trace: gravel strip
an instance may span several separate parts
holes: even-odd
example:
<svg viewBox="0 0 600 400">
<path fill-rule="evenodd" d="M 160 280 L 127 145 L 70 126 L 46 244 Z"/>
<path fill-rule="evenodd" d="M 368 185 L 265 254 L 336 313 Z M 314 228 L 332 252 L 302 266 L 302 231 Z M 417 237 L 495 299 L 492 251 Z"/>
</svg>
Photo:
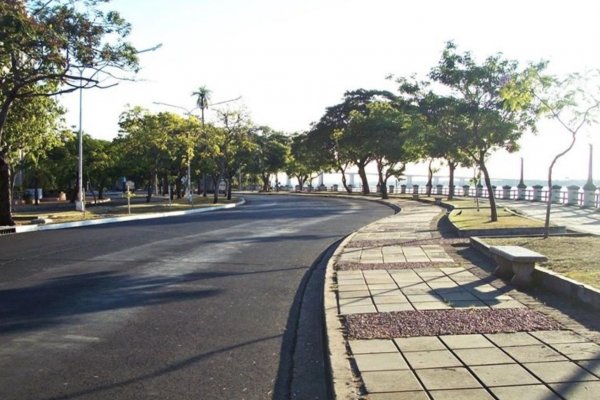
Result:
<svg viewBox="0 0 600 400">
<path fill-rule="evenodd" d="M 482 309 L 460 310 L 437 310 L 392 312 L 361 314 L 354 314 L 343 317 L 343 322 L 346 328 L 349 339 L 387 339 L 403 337 L 426 336 L 457 334 L 481 334 L 544 330 L 559 330 L 563 328 L 559 323 L 535 311 L 518 308 L 516 309 L 502 309 L 490 310 Z"/>
<path fill-rule="evenodd" d="M 429 239 L 414 239 L 410 240 L 394 239 L 370 240 L 354 240 L 347 244 L 346 248 L 352 248 L 373 247 L 394 245 L 415 246 L 431 244 L 448 245 L 462 244 L 469 245 L 469 239 L 459 238 L 431 238 Z"/>
<path fill-rule="evenodd" d="M 409 269 L 432 268 L 440 268 L 444 267 L 455 266 L 455 264 L 448 262 L 441 263 L 439 262 L 408 262 L 386 263 L 367 263 L 345 262 L 335 264 L 335 269 L 343 271 L 358 270 L 374 270 L 383 269 L 396 270 Z"/>
</svg>

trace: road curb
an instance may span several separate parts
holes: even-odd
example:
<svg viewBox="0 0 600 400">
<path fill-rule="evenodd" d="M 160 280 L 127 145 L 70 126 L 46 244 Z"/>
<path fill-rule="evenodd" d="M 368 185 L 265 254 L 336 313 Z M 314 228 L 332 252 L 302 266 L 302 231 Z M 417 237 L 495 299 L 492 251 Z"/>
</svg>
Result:
<svg viewBox="0 0 600 400">
<path fill-rule="evenodd" d="M 331 385 L 333 393 L 335 399 L 357 399 L 358 395 L 353 374 L 351 370 L 347 355 L 346 342 L 343 332 L 343 326 L 339 317 L 334 277 L 335 276 L 334 265 L 346 246 L 356 234 L 356 231 L 349 235 L 342 241 L 328 261 L 326 269 L 324 288 L 324 311 L 326 334 L 326 342 L 327 354 L 331 377 Z"/>
<path fill-rule="evenodd" d="M 168 212 L 131 215 L 120 217 L 104 218 L 100 219 L 79 221 L 44 225 L 35 225 L 15 226 L 15 233 L 21 233 L 72 228 L 122 222 L 151 219 L 188 215 L 234 208 L 245 204 L 245 199 L 242 198 L 239 202 L 231 204 L 227 204 L 220 206 L 215 206 L 199 208 L 190 210 L 172 211 Z"/>
</svg>

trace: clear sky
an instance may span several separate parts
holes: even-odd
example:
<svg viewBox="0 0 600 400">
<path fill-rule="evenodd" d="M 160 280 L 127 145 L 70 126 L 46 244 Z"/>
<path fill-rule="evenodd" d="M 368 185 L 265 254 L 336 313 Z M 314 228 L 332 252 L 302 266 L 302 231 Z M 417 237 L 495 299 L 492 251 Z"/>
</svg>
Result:
<svg viewBox="0 0 600 400">
<path fill-rule="evenodd" d="M 384 77 L 389 74 L 407 76 L 414 73 L 422 77 L 436 64 L 446 41 L 454 40 L 461 50 L 469 50 L 480 59 L 498 52 L 523 63 L 545 59 L 550 61 L 550 71 L 559 74 L 600 67 L 598 40 L 600 36 L 600 2 L 585 0 L 558 1 L 510 0 L 497 1 L 455 0 L 421 0 L 417 1 L 377 0 L 113 0 L 108 8 L 117 10 L 133 25 L 131 40 L 137 48 L 144 49 L 162 43 L 158 52 L 141 54 L 141 70 L 136 83 L 121 83 L 117 88 L 84 91 L 83 129 L 94 137 L 110 139 L 118 133 L 118 116 L 129 105 L 139 105 L 155 111 L 176 110 L 151 104 L 160 101 L 192 109 L 195 100 L 190 93 L 203 84 L 211 90 L 213 103 L 242 96 L 238 104 L 246 106 L 255 123 L 292 133 L 307 130 L 310 124 L 320 118 L 326 107 L 338 103 L 345 91 L 360 88 L 395 89 L 395 85 Z M 521 151 L 515 154 L 499 153 L 493 157 L 490 168 L 492 176 L 500 178 L 519 177 L 519 157 L 525 157 L 525 178 L 543 178 L 551 157 L 567 144 L 568 134 L 554 123 L 542 123 L 537 138 L 529 134 L 523 138 Z M 597 160 L 593 174 L 600 180 L 600 126 L 595 126 L 582 133 L 572 154 L 556 165 L 556 178 L 586 178 L 588 144 L 594 141 Z M 78 125 L 78 95 L 72 94 L 63 98 L 63 103 L 69 110 L 67 125 Z M 421 173 L 422 168 L 414 165 L 407 172 Z"/>
</svg>

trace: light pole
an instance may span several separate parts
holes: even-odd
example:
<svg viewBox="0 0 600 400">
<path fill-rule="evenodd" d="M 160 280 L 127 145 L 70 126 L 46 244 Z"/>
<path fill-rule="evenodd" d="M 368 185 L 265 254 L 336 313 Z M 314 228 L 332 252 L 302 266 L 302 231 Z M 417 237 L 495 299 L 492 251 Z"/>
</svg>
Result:
<svg viewBox="0 0 600 400">
<path fill-rule="evenodd" d="M 78 177 L 77 198 L 75 204 L 76 210 L 85 213 L 85 195 L 83 191 L 83 147 L 82 124 L 82 111 L 83 77 L 83 67 L 79 67 L 80 78 L 79 99 L 79 119 L 78 142 Z"/>
</svg>

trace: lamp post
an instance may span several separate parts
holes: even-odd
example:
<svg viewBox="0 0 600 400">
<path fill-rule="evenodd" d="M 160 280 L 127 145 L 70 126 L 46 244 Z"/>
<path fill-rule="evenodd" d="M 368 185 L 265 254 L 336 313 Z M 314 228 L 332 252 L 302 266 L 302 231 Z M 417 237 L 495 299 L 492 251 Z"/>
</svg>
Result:
<svg viewBox="0 0 600 400">
<path fill-rule="evenodd" d="M 83 147 L 82 124 L 82 113 L 83 85 L 83 67 L 78 67 L 80 75 L 79 102 L 79 118 L 78 141 L 78 175 L 77 179 L 78 183 L 77 188 L 77 197 L 75 202 L 75 206 L 76 210 L 85 213 L 85 195 L 83 191 Z"/>
</svg>

